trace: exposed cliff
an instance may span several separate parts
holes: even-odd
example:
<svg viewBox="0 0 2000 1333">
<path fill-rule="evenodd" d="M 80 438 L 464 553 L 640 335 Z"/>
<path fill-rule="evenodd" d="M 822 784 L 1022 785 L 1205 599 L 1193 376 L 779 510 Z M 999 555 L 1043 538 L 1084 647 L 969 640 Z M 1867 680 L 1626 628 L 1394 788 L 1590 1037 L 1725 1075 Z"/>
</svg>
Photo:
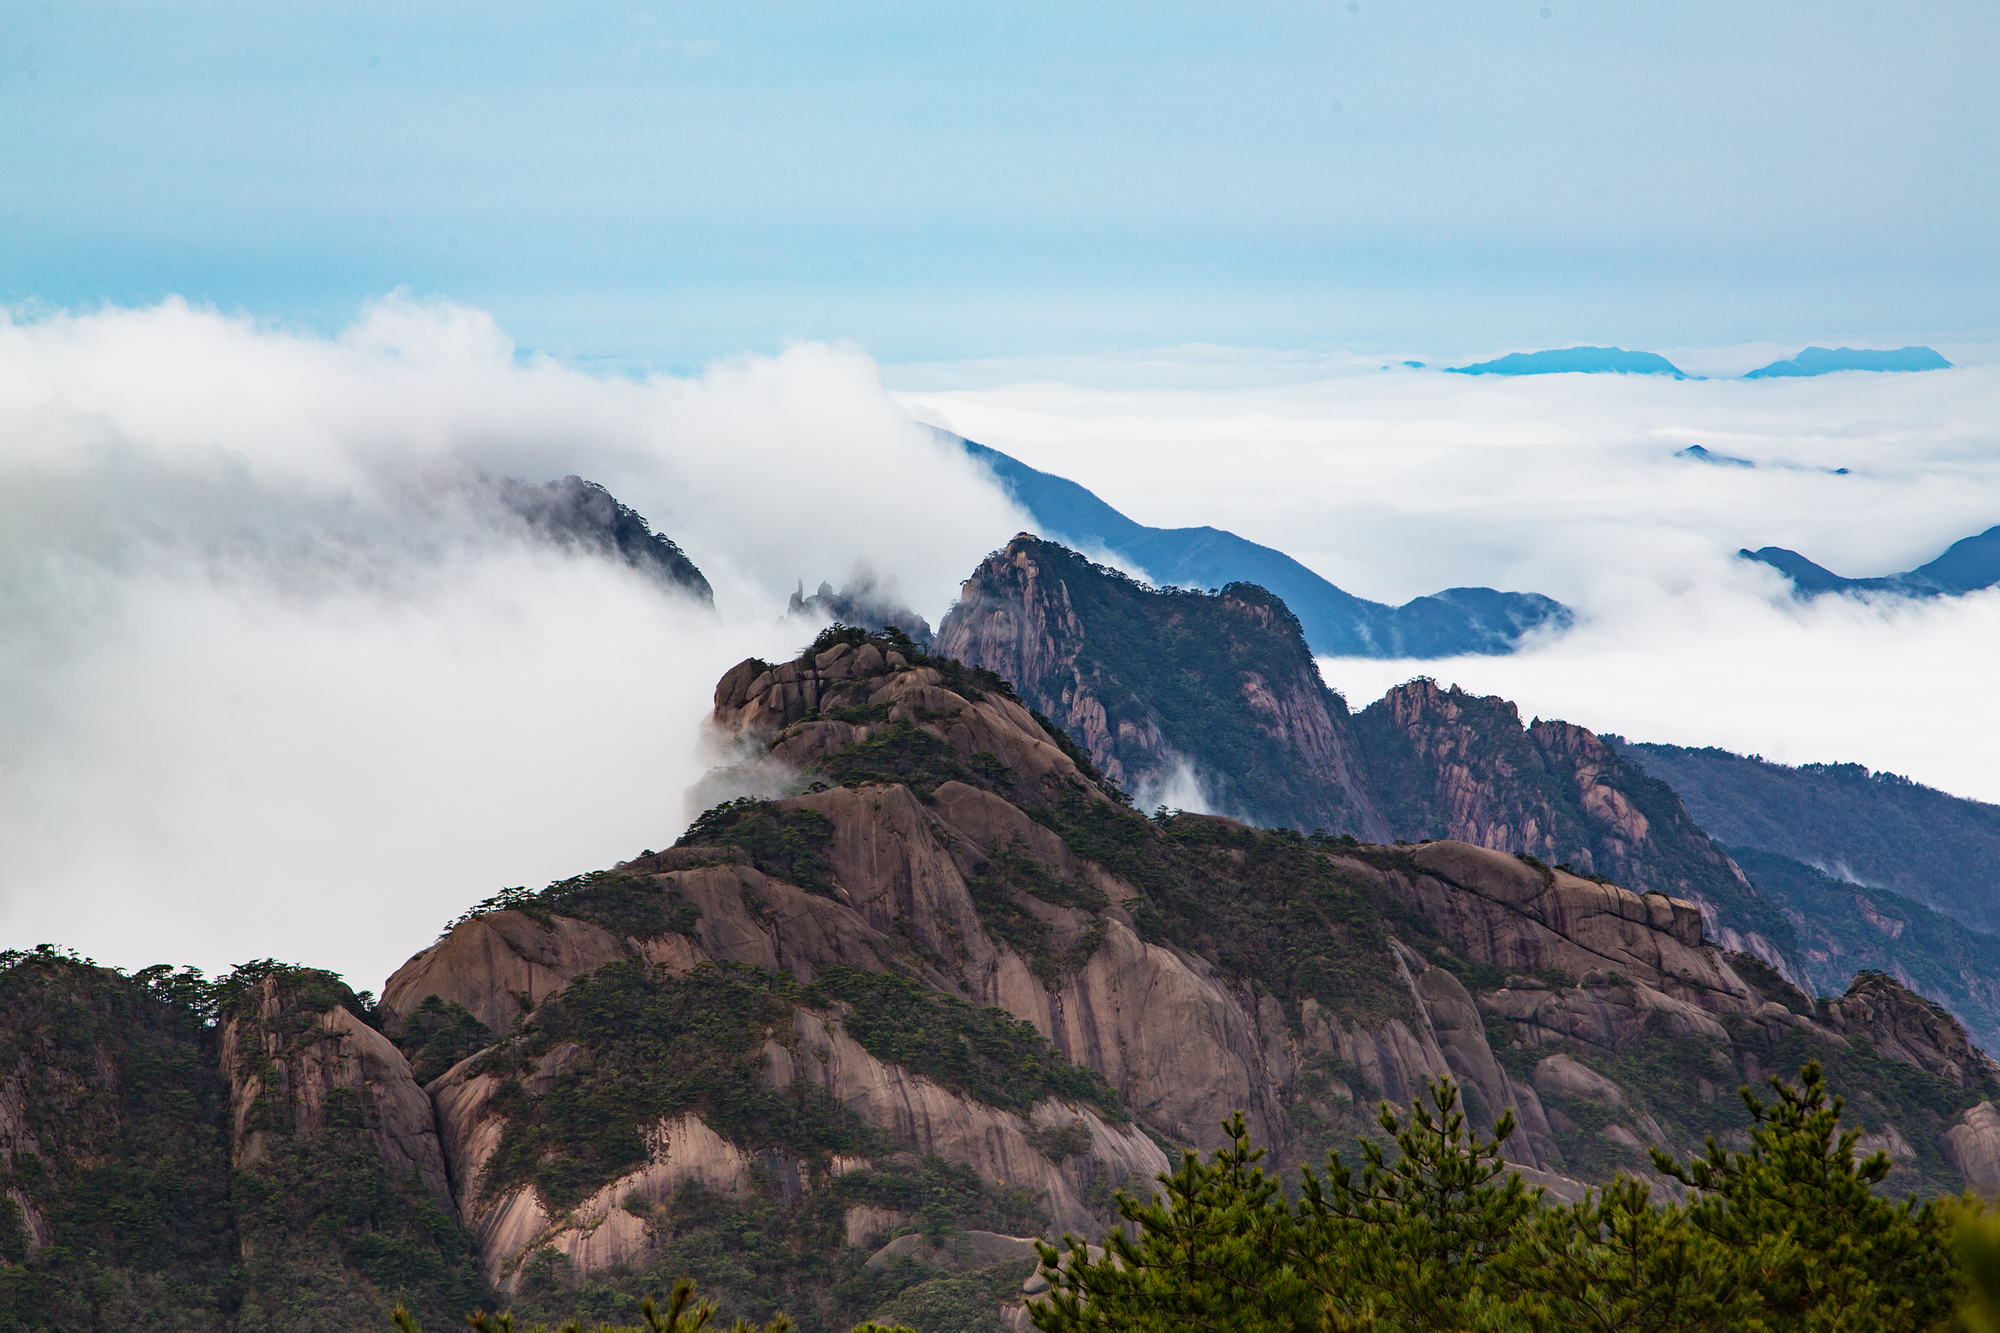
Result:
<svg viewBox="0 0 2000 1333">
<path fill-rule="evenodd" d="M 1015 681 L 1026 699 L 1072 734 L 1106 773 L 1138 792 L 1159 792 L 1182 763 L 1208 788 L 1209 804 L 1261 825 L 1352 832 L 1371 840 L 1453 838 L 1698 901 L 1718 941 L 1763 956 L 1791 976 L 1801 975 L 1792 922 L 1756 891 L 1668 788 L 1583 727 L 1541 719 L 1526 727 L 1513 704 L 1414 679 L 1355 715 L 1328 689 L 1284 605 L 1260 589 L 1237 584 L 1216 594 L 1150 589 L 1061 547 L 1023 534 L 981 564 L 940 628 L 940 650 Z"/>
<path fill-rule="evenodd" d="M 396 1049 L 355 1015 L 360 1003 L 336 978 L 306 970 L 254 964 L 213 985 L 160 967 L 131 978 L 44 950 L 8 958 L 0 982 L 0 1152 L 7 1192 L 0 1204 L 0 1251 L 9 1265 L 0 1303 L 17 1327 L 313 1330 L 363 1326 L 400 1301 L 436 1320 L 461 1312 L 483 1298 L 466 1236 L 439 1203 L 449 1199 L 431 1107 Z"/>
<path fill-rule="evenodd" d="M 1565 1195 L 1616 1169 L 1646 1171 L 1646 1145 L 1684 1151 L 1748 1125 L 1734 1087 L 1821 1057 L 1909 1186 L 1951 1186 L 1984 1170 L 1979 1105 L 2000 1086 L 1954 1025 L 1887 982 L 1821 1008 L 1756 960 L 1705 939 L 1702 905 L 1457 840 L 1390 846 L 1256 829 L 1218 817 L 1147 818 L 1121 804 L 1064 736 L 1045 727 L 999 677 L 856 632 L 830 635 L 794 663 L 742 663 L 719 683 L 712 725 L 824 789 L 710 810 L 675 849 L 485 907 L 396 974 L 383 1001 L 393 1031 L 421 1046 L 454 1032 L 504 1034 L 432 1082 L 457 1215 L 478 1237 L 483 1272 L 529 1311 L 551 1287 L 583 1280 L 634 1292 L 691 1271 L 735 1312 L 758 1317 L 781 1305 L 825 1328 L 889 1307 L 937 1270 L 865 1261 L 886 1238 L 920 1227 L 1017 1235 L 1106 1226 L 1111 1188 L 1139 1186 L 1166 1161 L 1163 1144 L 1214 1145 L 1222 1118 L 1239 1107 L 1282 1162 L 1310 1161 L 1367 1133 L 1374 1099 L 1408 1100 L 1428 1077 L 1457 1079 L 1479 1124 L 1512 1109 L 1522 1126 L 1508 1153 L 1529 1178 Z M 1545 728 L 1530 745 L 1549 801 L 1525 814 L 1591 828 L 1578 774 L 1605 760 L 1587 733 Z M 1592 854 L 1646 847 L 1660 821 L 1600 796 L 1609 829 Z M 726 1262 L 723 1235 L 750 1226 L 772 1249 L 754 1264 Z"/>
<path fill-rule="evenodd" d="M 1385 833 L 1359 782 L 1346 705 L 1323 684 L 1295 618 L 1277 597 L 1251 584 L 1232 584 L 1218 593 L 1148 588 L 1059 545 L 1022 534 L 976 569 L 939 629 L 939 652 L 999 673 L 1083 746 L 1099 768 L 1145 801 L 1179 784 L 1203 788 L 1207 807 L 1267 823 L 1380 837 Z"/>
<path fill-rule="evenodd" d="M 1613 879 L 1636 889 L 1662 892 L 1701 903 L 1710 933 L 1726 946 L 1762 956 L 1789 976 L 1798 976 L 1798 951 L 1792 922 L 1757 890 L 1691 816 L 1672 788 L 1651 777 L 1586 728 L 1540 718 L 1525 728 L 1513 703 L 1418 679 L 1394 689 L 1355 718 L 1376 798 L 1398 837 L 1451 837 Z"/>
</svg>

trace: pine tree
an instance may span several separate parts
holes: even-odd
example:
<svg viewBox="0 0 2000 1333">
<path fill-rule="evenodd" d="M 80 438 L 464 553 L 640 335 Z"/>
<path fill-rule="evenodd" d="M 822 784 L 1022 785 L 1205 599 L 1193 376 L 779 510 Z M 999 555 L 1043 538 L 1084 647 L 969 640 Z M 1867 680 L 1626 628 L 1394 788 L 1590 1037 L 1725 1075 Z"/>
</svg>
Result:
<svg viewBox="0 0 2000 1333">
<path fill-rule="evenodd" d="M 1244 1120 L 1239 1112 L 1223 1125 L 1232 1141 L 1204 1164 L 1193 1151 L 1184 1153 L 1179 1168 L 1158 1178 L 1161 1190 L 1147 1201 L 1118 1195 L 1119 1214 L 1138 1231 L 1136 1240 L 1120 1229 L 1106 1235 L 1102 1258 L 1093 1258 L 1082 1239 L 1066 1235 L 1062 1249 L 1037 1245 L 1052 1290 L 1029 1307 L 1035 1327 L 1053 1333 L 1119 1330 L 1124 1333 L 1193 1329 L 1253 1333 L 1289 1333 L 1320 1328 L 1320 1298 L 1310 1272 L 1300 1268 L 1297 1220 L 1276 1177 L 1258 1165 L 1265 1151 L 1251 1147 Z"/>
<path fill-rule="evenodd" d="M 1791 1241 L 1766 1237 L 1748 1254 L 1731 1251 L 1703 1230 L 1690 1226 L 1683 1207 L 1655 1205 L 1646 1183 L 1622 1175 L 1577 1203 L 1543 1211 L 1494 1265 L 1495 1285 L 1507 1291 L 1513 1326 L 1536 1333 L 1591 1330 L 1600 1333 L 1726 1333 L 1763 1328 L 1760 1274 L 1790 1260 Z"/>
<path fill-rule="evenodd" d="M 1418 1099 L 1405 1119 L 1383 1104 L 1378 1120 L 1398 1151 L 1392 1162 L 1381 1142 L 1363 1140 L 1364 1165 L 1359 1181 L 1336 1153 L 1329 1156 L 1326 1188 L 1308 1171 L 1302 1176 L 1299 1214 L 1302 1252 L 1313 1255 L 1324 1300 L 1325 1328 L 1336 1329 L 1461 1330 L 1488 1299 L 1489 1264 L 1507 1249 L 1519 1228 L 1540 1206 L 1541 1190 L 1528 1188 L 1503 1156 L 1502 1145 L 1517 1127 L 1511 1110 L 1502 1113 L 1490 1140 L 1468 1130 L 1455 1083 L 1426 1082 L 1430 1105 Z"/>
<path fill-rule="evenodd" d="M 1844 1100 L 1830 1095 L 1818 1062 L 1803 1066 L 1798 1086 L 1772 1077 L 1777 1103 L 1768 1107 L 1746 1088 L 1740 1092 L 1755 1122 L 1748 1152 L 1725 1151 L 1710 1137 L 1703 1157 L 1684 1164 L 1657 1149 L 1651 1154 L 1657 1170 L 1700 1192 L 1686 1212 L 1689 1224 L 1739 1256 L 1762 1295 L 1765 1322 L 1774 1329 L 1833 1329 L 1888 1333 L 1951 1327 L 1962 1284 L 1954 1264 L 1946 1215 L 1936 1200 L 1892 1203 L 1872 1192 L 1890 1170 L 1889 1158 L 1880 1152 L 1856 1163 L 1857 1129 L 1838 1130 Z"/>
</svg>

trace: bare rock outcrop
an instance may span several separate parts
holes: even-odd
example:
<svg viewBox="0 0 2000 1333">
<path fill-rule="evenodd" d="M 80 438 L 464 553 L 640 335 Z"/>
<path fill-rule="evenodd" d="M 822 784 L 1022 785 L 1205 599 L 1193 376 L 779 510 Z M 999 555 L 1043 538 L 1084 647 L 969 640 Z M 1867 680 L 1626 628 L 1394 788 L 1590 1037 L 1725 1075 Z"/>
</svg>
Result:
<svg viewBox="0 0 2000 1333">
<path fill-rule="evenodd" d="M 678 975 L 709 962 L 784 974 L 807 986 L 845 966 L 917 979 L 935 991 L 1023 1019 L 1070 1060 L 1100 1072 L 1147 1131 L 1203 1149 L 1219 1145 L 1224 1118 L 1242 1110 L 1254 1137 L 1286 1162 L 1309 1118 L 1366 1133 L 1369 1101 L 1410 1102 L 1429 1080 L 1453 1079 L 1480 1129 L 1511 1112 L 1521 1127 L 1506 1149 L 1521 1174 L 1566 1199 L 1582 1192 L 1570 1162 L 1595 1160 L 1562 1109 L 1587 1100 L 1620 1113 L 1602 1134 L 1629 1152 L 1673 1142 L 1645 1094 L 1593 1069 L 1659 1034 L 1707 1044 L 1721 1085 L 1763 1072 L 1738 1039 L 1765 1043 L 1800 1031 L 1834 1046 L 1864 1034 L 1879 1053 L 1973 1088 L 1993 1070 L 1955 1026 L 1884 978 L 1821 1010 L 1799 996 L 1793 1009 L 1759 990 L 1770 974 L 1705 938 L 1703 904 L 1669 892 L 1638 892 L 1503 848 L 1455 839 L 1392 847 L 1289 838 L 1285 855 L 1314 856 L 1342 893 L 1424 923 L 1414 934 L 1375 934 L 1365 1019 L 1227 963 L 1227 952 L 1163 930 L 1149 883 L 1180 893 L 1277 842 L 1229 820 L 1185 816 L 1158 826 L 1130 813 L 1017 702 L 986 678 L 874 642 L 839 644 L 792 664 L 744 663 L 718 686 L 713 729 L 807 771 L 860 744 L 873 753 L 922 733 L 924 753 L 956 757 L 904 782 L 875 776 L 770 802 L 775 814 L 813 813 L 813 892 L 791 883 L 741 846 L 683 846 L 620 865 L 621 884 L 651 885 L 682 909 L 672 931 L 643 938 L 551 911 L 496 911 L 462 923 L 391 978 L 384 1008 L 406 1014 L 434 993 L 506 1033 L 579 978 L 612 963 L 640 962 Z M 823 990 L 763 1037 L 761 1087 L 820 1090 L 906 1154 L 937 1154 L 993 1185 L 1027 1188 L 1057 1231 L 1104 1225 L 1104 1189 L 1148 1179 L 1169 1161 L 1148 1134 L 1084 1106 L 1046 1099 L 1025 1113 L 988 1104 L 863 1045 Z M 770 1187 L 797 1198 L 868 1162 L 809 1160 L 733 1142 L 690 1111 L 646 1127 L 647 1161 L 570 1207 L 550 1207 L 530 1183 L 490 1190 L 484 1176 L 506 1129 L 501 1076 L 468 1059 L 431 1084 L 452 1198 L 494 1282 L 512 1282 L 525 1256 L 551 1245 L 584 1274 L 636 1262 L 655 1244 L 665 1202 L 687 1180 L 723 1195 Z M 1491 841 L 1530 843 L 1581 810 L 1602 829 L 1597 864 L 1660 837 L 1663 821 L 1605 776 L 1601 745 L 1583 729 L 1540 723 L 1517 760 L 1546 764 L 1578 793 L 1576 806 L 1498 807 L 1476 779 L 1498 761 L 1467 750 L 1460 812 Z M 1139 858 L 1082 854 L 1092 843 L 1051 811 L 1061 801 L 1123 837 L 1213 849 L 1160 882 Z M 859 1205 L 844 1213 L 849 1243 L 872 1246 L 905 1222 L 893 1209 Z M 532 1097 L 588 1058 L 558 1044 L 517 1078 Z M 1985 1123 L 1969 1113 L 1949 1150 L 1969 1179 L 1979 1172 Z M 997 861 L 1035 882 L 1033 893 L 993 877 Z M 1466 708 L 1461 698 L 1423 694 L 1415 710 Z M 1049 1156 L 1050 1142 L 1077 1143 L 1078 1126 L 1087 1149 Z"/>
<path fill-rule="evenodd" d="M 1379 802 L 1404 812 L 1398 834 L 1454 839 L 1501 852 L 1530 855 L 1555 866 L 1572 866 L 1583 876 L 1604 876 L 1644 895 L 1660 894 L 1701 907 L 1709 935 L 1730 948 L 1755 954 L 1792 980 L 1798 971 L 1772 932 L 1792 929 L 1719 846 L 1703 832 L 1672 790 L 1650 778 L 1592 732 L 1575 724 L 1539 719 L 1524 727 L 1514 704 L 1420 679 L 1395 688 L 1356 717 L 1356 726 L 1372 766 Z"/>
<path fill-rule="evenodd" d="M 799 1009 L 786 1041 L 770 1040 L 763 1049 L 765 1083 L 782 1089 L 801 1079 L 817 1086 L 905 1150 L 969 1164 L 989 1184 L 1028 1188 L 1043 1199 L 1055 1231 L 1100 1225 L 1084 1194 L 1099 1177 L 1114 1187 L 1147 1180 L 1169 1166 L 1165 1154 L 1133 1125 L 1110 1125 L 1089 1108 L 1045 1101 L 1025 1116 L 985 1105 L 872 1055 L 846 1034 L 838 1017 Z M 748 1150 L 724 1139 L 690 1111 L 664 1119 L 646 1131 L 647 1161 L 569 1208 L 552 1210 L 531 1183 L 495 1194 L 485 1176 L 505 1126 L 491 1105 L 504 1080 L 494 1073 L 475 1073 L 467 1060 L 432 1086 L 452 1164 L 457 1214 L 477 1238 L 487 1279 L 499 1286 L 516 1282 L 523 1259 L 547 1246 L 565 1255 L 578 1275 L 636 1262 L 654 1244 L 651 1208 L 664 1204 L 689 1180 L 722 1195 L 743 1195 L 775 1175 L 801 1190 L 819 1187 L 799 1160 L 782 1153 Z M 1037 1130 L 1082 1125 L 1089 1148 L 1057 1164 L 1030 1138 Z M 557 1046 L 526 1081 L 554 1082 L 570 1057 Z M 863 1236 L 883 1218 L 849 1218 L 850 1229 Z"/>
<path fill-rule="evenodd" d="M 845 747 L 901 725 L 920 725 L 944 737 L 962 756 L 990 755 L 1046 800 L 1055 801 L 1066 791 L 1097 800 L 1106 800 L 998 677 L 990 678 L 987 689 L 966 681 L 952 682 L 939 667 L 912 664 L 894 649 L 838 643 L 807 660 L 768 667 L 754 660 L 737 665 L 719 681 L 709 727 L 722 742 L 764 744 L 772 761 L 802 770 Z"/>
<path fill-rule="evenodd" d="M 1261 745 L 1257 775 L 1231 774 L 1225 780 L 1257 789 L 1245 795 L 1265 819 L 1352 831 L 1383 840 L 1389 831 L 1369 794 L 1343 702 L 1325 687 L 1294 616 L 1264 589 L 1236 583 L 1215 594 L 1159 593 L 1087 561 L 1060 545 L 1023 533 L 982 562 L 939 627 L 939 652 L 998 673 L 1070 734 L 1109 778 L 1134 790 L 1161 786 L 1179 771 L 1220 771 L 1210 752 L 1216 738 L 1186 723 L 1181 691 L 1209 702 L 1225 697 L 1242 723 L 1241 733 Z M 1163 671 L 1141 698 L 1133 665 L 1161 654 L 1165 642 L 1191 639 L 1226 641 L 1225 667 L 1194 680 Z"/>
<path fill-rule="evenodd" d="M 242 1169 L 265 1159 L 284 1138 L 313 1139 L 326 1133 L 333 1118 L 358 1116 L 372 1134 L 390 1179 L 401 1181 L 415 1171 L 442 1205 L 452 1198 L 431 1102 L 416 1082 L 406 1058 L 386 1038 L 337 1003 L 315 1013 L 283 974 L 258 980 L 221 1025 L 221 1067 L 229 1078 L 232 1163 Z"/>
<path fill-rule="evenodd" d="M 2000 1195 L 2000 1112 L 1991 1101 L 1982 1101 L 1961 1114 L 1957 1122 L 1943 1134 L 1940 1145 L 1948 1161 L 1964 1178 L 1968 1187 L 1980 1195 L 1990 1198 Z"/>
<path fill-rule="evenodd" d="M 1838 1032 L 1866 1036 L 1878 1053 L 1949 1080 L 1961 1087 L 1974 1088 L 2000 1078 L 2000 1064 L 1973 1046 L 1961 1025 L 1939 1006 L 1920 997 L 1882 973 L 1859 973 L 1842 999 L 1825 1006 L 1825 1024 Z"/>
<path fill-rule="evenodd" d="M 544 924 L 519 911 L 499 911 L 475 917 L 456 926 L 435 944 L 414 956 L 385 983 L 381 1008 L 387 1026 L 393 1027 L 433 993 L 448 1002 L 460 1004 L 495 1033 L 506 1033 L 517 1019 L 576 978 L 631 952 L 626 943 L 599 926 L 561 916 Z"/>
</svg>

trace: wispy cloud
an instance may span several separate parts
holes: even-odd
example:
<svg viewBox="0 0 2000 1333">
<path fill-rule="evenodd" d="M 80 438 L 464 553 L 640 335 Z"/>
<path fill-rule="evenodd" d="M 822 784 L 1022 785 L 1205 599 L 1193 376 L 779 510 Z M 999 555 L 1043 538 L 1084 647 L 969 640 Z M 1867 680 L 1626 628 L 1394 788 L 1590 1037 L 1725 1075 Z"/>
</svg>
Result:
<svg viewBox="0 0 2000 1333">
<path fill-rule="evenodd" d="M 178 305 L 0 324 L 0 791 L 0 933 L 13 945 L 56 939 L 125 965 L 175 959 L 213 968 L 268 952 L 341 968 L 370 986 L 465 904 L 504 884 L 544 882 L 670 843 L 684 822 L 683 793 L 706 766 L 697 731 L 721 671 L 747 655 L 789 655 L 802 631 L 776 625 L 796 580 L 838 577 L 864 559 L 935 620 L 977 560 L 1024 521 L 978 471 L 900 413 L 858 353 L 818 346 L 727 362 L 691 378 L 605 379 L 517 356 L 484 314 L 394 299 L 335 340 L 297 336 Z M 681 543 L 717 586 L 714 612 L 621 567 L 541 545 L 482 485 L 482 478 L 571 474 L 601 481 Z"/>
</svg>

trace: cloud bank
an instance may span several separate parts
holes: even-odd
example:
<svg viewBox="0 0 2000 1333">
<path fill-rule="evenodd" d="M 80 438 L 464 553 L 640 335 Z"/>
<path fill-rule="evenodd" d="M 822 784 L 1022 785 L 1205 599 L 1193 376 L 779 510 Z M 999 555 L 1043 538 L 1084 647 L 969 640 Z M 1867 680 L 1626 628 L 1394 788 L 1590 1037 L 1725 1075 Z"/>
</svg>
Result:
<svg viewBox="0 0 2000 1333">
<path fill-rule="evenodd" d="M 484 314 L 391 298 L 337 339 L 299 336 L 178 304 L 0 323 L 0 890 L 0 939 L 13 948 L 53 939 L 123 966 L 175 960 L 215 969 L 264 953 L 336 968 L 371 987 L 461 908 L 507 883 L 536 885 L 670 843 L 684 823 L 683 794 L 707 764 L 696 733 L 718 675 L 741 657 L 795 652 L 802 630 L 776 624 L 798 579 L 839 578 L 863 559 L 935 620 L 967 570 L 1025 521 L 967 461 L 906 420 L 862 355 L 821 345 L 723 363 L 694 378 L 608 379 L 521 357 Z M 571 473 L 601 482 L 679 542 L 717 588 L 712 612 L 619 565 L 538 544 L 484 484 L 497 475 L 542 480 Z"/>
<path fill-rule="evenodd" d="M 2000 732 L 2000 701 L 1986 685 L 2000 638 L 2000 593 L 1926 603 L 1791 600 L 1772 571 L 1733 559 L 1738 545 L 1787 544 L 1848 575 L 1907 568 L 2000 518 L 2000 371 L 1975 357 L 1965 371 L 1740 384 L 1567 377 L 1498 383 L 1416 372 L 1371 357 L 1180 350 L 1082 386 L 1039 366 L 1034 382 L 994 382 L 989 367 L 893 396 L 859 352 L 816 345 L 721 363 L 691 377 L 606 378 L 520 354 L 485 314 L 393 298 L 336 338 L 309 337 L 177 304 L 0 322 L 0 939 L 16 947 L 53 939 L 127 967 L 172 960 L 218 969 L 262 952 L 339 969 L 370 987 L 467 904 L 509 883 L 536 885 L 669 843 L 685 823 L 684 793 L 710 762 L 698 732 L 716 677 L 742 656 L 790 654 L 810 628 L 780 620 L 797 582 L 841 581 L 863 562 L 936 623 L 966 571 L 1027 521 L 967 461 L 909 418 L 934 419 L 1087 485 L 1143 522 L 1222 526 L 1293 553 L 1355 593 L 1387 600 L 1473 583 L 1547 591 L 1580 609 L 1580 629 L 1513 658 L 1322 664 L 1357 707 L 1409 675 L 1426 674 L 1632 738 L 1723 745 L 1781 760 L 1856 759 L 1968 795 L 2000 799 L 1989 739 Z M 713 611 L 610 561 L 550 547 L 492 498 L 493 476 L 599 480 L 680 543 L 716 586 Z M 1725 470 L 1672 458 L 1691 442 L 1759 465 Z M 1193 773 L 1169 803 L 1207 803 Z"/>
<path fill-rule="evenodd" d="M 1499 381 L 1409 369 L 1403 360 L 1440 361 L 1417 350 L 1390 357 L 1273 355 L 1177 348 L 1144 357 L 1032 365 L 1033 378 L 1010 379 L 1004 364 L 890 370 L 905 407 L 1032 464 L 1077 479 L 1141 522 L 1164 526 L 1211 524 L 1288 552 L 1354 594 L 1392 603 L 1450 586 L 1484 585 L 1549 593 L 1579 610 L 1579 629 L 1512 658 L 1387 662 L 1325 660 L 1322 671 L 1358 707 L 1415 674 L 1518 700 L 1524 710 L 1653 741 L 1722 745 L 1786 762 L 1845 760 L 1898 771 L 1959 794 L 2000 802 L 2000 769 L 1990 742 L 2000 731 L 2000 698 L 1986 685 L 2000 647 L 2000 593 L 1919 605 L 1831 598 L 1800 605 L 1773 573 L 1736 559 L 1739 547 L 1789 546 L 1844 575 L 1871 575 L 1911 568 L 2000 519 L 2000 370 L 1983 348 L 1949 348 L 1965 369 L 1901 375 L 1851 373 L 1807 380 L 1742 382 L 1568 375 Z M 1721 368 L 1765 353 L 1757 349 L 1675 349 L 1692 363 Z M 1719 467 L 1673 457 L 1692 443 L 1757 466 Z"/>
</svg>

